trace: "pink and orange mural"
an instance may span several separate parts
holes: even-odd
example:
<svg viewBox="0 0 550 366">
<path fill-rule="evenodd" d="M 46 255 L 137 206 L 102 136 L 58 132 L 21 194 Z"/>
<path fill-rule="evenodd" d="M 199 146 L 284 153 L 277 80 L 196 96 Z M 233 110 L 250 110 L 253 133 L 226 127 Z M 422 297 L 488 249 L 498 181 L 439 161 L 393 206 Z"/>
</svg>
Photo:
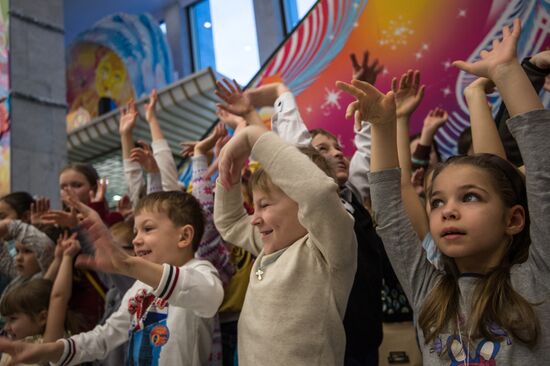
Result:
<svg viewBox="0 0 550 366">
<path fill-rule="evenodd" d="M 372 59 L 377 57 L 384 68 L 375 85 L 383 91 L 389 90 L 392 77 L 398 77 L 409 69 L 419 69 L 426 88 L 425 98 L 413 117 L 411 133 L 419 131 L 424 117 L 430 109 L 438 106 L 446 109 L 450 115 L 449 123 L 436 136 L 443 154 L 448 155 L 454 151 L 456 138 L 468 124 L 468 117 L 462 97 L 462 91 L 473 79 L 451 66 L 451 61 L 459 59 L 474 60 L 482 49 L 489 48 L 492 39 L 499 37 L 502 26 L 511 23 L 512 19 L 518 17 L 522 19 L 523 29 L 517 56 L 524 57 L 550 47 L 550 3 L 542 0 L 498 0 L 488 1 L 466 0 L 435 1 L 423 0 L 414 1 L 400 0 L 389 1 L 379 0 L 320 0 L 308 15 L 267 64 L 252 84 L 257 85 L 275 80 L 283 80 L 295 94 L 304 120 L 309 128 L 326 128 L 340 136 L 347 155 L 354 151 L 353 142 L 352 122 L 344 120 L 344 111 L 351 98 L 338 90 L 334 85 L 336 80 L 349 80 L 351 76 L 350 53 L 356 53 L 360 59 L 364 51 L 369 50 Z"/>
<path fill-rule="evenodd" d="M 10 148 L 10 135 L 9 94 L 9 28 L 9 11 L 8 13 L 9 4 L 9 0 L 0 0 L 0 196 L 10 192 L 10 161 L 11 157 Z"/>
</svg>

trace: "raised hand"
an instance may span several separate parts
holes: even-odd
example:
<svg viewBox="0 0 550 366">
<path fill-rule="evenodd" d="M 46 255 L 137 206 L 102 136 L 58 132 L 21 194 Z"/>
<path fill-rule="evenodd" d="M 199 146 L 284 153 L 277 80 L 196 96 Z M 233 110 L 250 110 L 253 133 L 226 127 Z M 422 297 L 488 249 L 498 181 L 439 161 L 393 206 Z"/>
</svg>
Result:
<svg viewBox="0 0 550 366">
<path fill-rule="evenodd" d="M 130 134 L 135 126 L 136 120 L 138 113 L 136 109 L 134 100 L 130 98 L 130 100 L 122 110 L 120 115 L 119 122 L 119 131 L 120 135 Z"/>
<path fill-rule="evenodd" d="M 549 69 L 550 67 L 550 49 L 549 49 L 542 51 L 532 56 L 529 61 L 534 65 L 541 69 Z"/>
<path fill-rule="evenodd" d="M 133 212 L 132 202 L 131 201 L 129 196 L 125 194 L 122 197 L 117 203 L 117 211 L 125 218 L 129 217 Z"/>
<path fill-rule="evenodd" d="M 219 98 L 225 102 L 225 104 L 218 104 L 217 107 L 230 113 L 240 116 L 244 116 L 252 111 L 254 108 L 250 99 L 247 94 L 243 92 L 237 82 L 234 79 L 232 82 L 226 79 L 216 82 L 217 88 L 215 93 Z"/>
<path fill-rule="evenodd" d="M 352 75 L 352 79 L 354 79 L 370 83 L 370 84 L 374 85 L 377 77 L 380 72 L 384 69 L 383 65 L 379 65 L 378 59 L 375 59 L 371 65 L 368 64 L 369 52 L 365 50 L 362 63 L 360 65 L 358 62 L 355 54 L 353 52 L 350 56 L 352 64 L 353 70 Z"/>
<path fill-rule="evenodd" d="M 215 160 L 209 165 L 206 171 L 203 176 L 204 179 L 208 179 L 214 175 L 217 170 L 218 172 L 218 167 L 219 161 L 217 157 L 219 157 L 222 149 L 227 143 L 231 138 L 232 137 L 226 134 L 217 140 L 215 145 L 214 152 L 214 156 L 216 156 Z"/>
<path fill-rule="evenodd" d="M 73 258 L 77 256 L 81 249 L 80 243 L 77 239 L 78 232 L 73 233 L 70 236 L 66 230 L 58 239 L 57 244 L 56 251 L 59 246 L 62 250 L 64 255 Z"/>
<path fill-rule="evenodd" d="M 481 59 L 473 63 L 467 62 L 461 60 L 453 62 L 453 65 L 466 72 L 482 77 L 486 77 L 494 80 L 494 76 L 499 73 L 498 69 L 512 64 L 517 63 L 516 56 L 516 49 L 521 29 L 521 23 L 519 19 L 515 19 L 513 24 L 513 28 L 512 32 L 508 26 L 504 26 L 502 29 L 503 36 L 500 42 L 497 38 L 493 41 L 491 51 L 482 50 L 480 54 Z"/>
<path fill-rule="evenodd" d="M 424 95 L 425 85 L 420 85 L 420 70 L 409 70 L 408 72 L 403 74 L 401 77 L 398 86 L 396 77 L 392 79 L 391 88 L 395 95 L 395 101 L 397 106 L 396 113 L 398 118 L 403 117 L 409 118 L 410 116 L 416 109 L 420 103 Z"/>
<path fill-rule="evenodd" d="M 248 126 L 232 138 L 227 143 L 222 149 L 218 158 L 219 178 L 222 185 L 225 189 L 229 189 L 232 186 L 240 182 L 241 175 L 241 171 L 245 164 L 255 143 L 260 136 L 269 131 L 263 126 L 254 125 L 252 126 Z"/>
<path fill-rule="evenodd" d="M 231 128 L 236 131 L 246 127 L 247 123 L 245 119 L 240 116 L 231 113 L 226 110 L 219 108 L 217 108 L 216 114 L 222 123 L 223 123 Z"/>
<path fill-rule="evenodd" d="M 147 173 L 155 173 L 159 172 L 159 168 L 155 159 L 150 145 L 143 141 L 139 141 L 138 143 L 142 147 L 137 147 L 132 149 L 130 153 L 130 158 L 131 160 L 139 163 Z"/>
<path fill-rule="evenodd" d="M 222 137 L 227 135 L 227 131 L 223 123 L 218 123 L 214 128 L 212 132 L 205 138 L 197 143 L 194 147 L 194 155 L 204 155 L 209 152 L 214 148 L 217 141 Z"/>
<path fill-rule="evenodd" d="M 48 225 L 56 225 L 62 228 L 73 228 L 77 226 L 79 222 L 76 211 L 72 207 L 69 212 L 61 210 L 50 210 L 46 212 L 41 215 L 41 223 Z M 71 190 L 67 189 L 64 192 L 64 196 L 63 201 L 66 202 L 67 197 L 72 194 L 75 195 Z"/>
<path fill-rule="evenodd" d="M 89 193 L 90 197 L 90 202 L 95 203 L 100 202 L 104 202 L 105 200 L 105 195 L 107 190 L 108 180 L 107 178 L 100 178 L 97 182 L 97 188 L 95 192 L 91 190 L 90 191 Z"/>
<path fill-rule="evenodd" d="M 358 118 L 355 111 L 358 111 L 362 120 L 368 121 L 373 124 L 380 124 L 395 123 L 396 104 L 393 91 L 383 94 L 371 84 L 357 80 L 353 80 L 351 84 L 339 81 L 336 82 L 336 86 L 343 91 L 355 97 L 357 100 L 349 105 L 346 111 L 346 118 Z"/>
<path fill-rule="evenodd" d="M 492 93 L 494 91 L 495 87 L 494 83 L 490 79 L 483 77 L 479 77 L 471 83 L 465 88 L 464 93 L 465 97 L 467 98 L 474 95 L 479 92 L 479 93 L 488 94 Z"/>
<path fill-rule="evenodd" d="M 109 230 L 97 212 L 88 206 L 79 201 L 76 197 L 70 196 L 66 203 L 79 212 L 82 216 L 83 220 L 80 224 L 86 231 L 96 250 L 94 256 L 78 255 L 76 263 L 78 266 L 111 273 L 122 273 L 126 265 L 124 261 L 130 257 L 114 242 Z"/>
<path fill-rule="evenodd" d="M 30 210 L 31 214 L 30 217 L 30 221 L 32 225 L 37 225 L 42 224 L 42 215 L 46 213 L 50 210 L 50 202 L 48 198 L 44 197 L 37 198 L 35 202 L 31 203 Z"/>
<path fill-rule="evenodd" d="M 180 143 L 180 145 L 182 148 L 181 152 L 180 150 L 180 155 L 183 157 L 190 157 L 194 156 L 194 149 L 198 141 L 185 141 Z"/>
<path fill-rule="evenodd" d="M 155 111 L 156 106 L 158 98 L 158 95 L 156 89 L 153 89 L 150 95 L 150 98 L 148 103 L 145 107 L 146 116 L 146 120 L 150 123 L 153 118 L 156 118 Z"/>
<path fill-rule="evenodd" d="M 423 133 L 425 131 L 433 136 L 437 131 L 448 119 L 448 112 L 438 106 L 437 108 L 430 110 L 428 114 L 425 118 L 423 124 Z"/>
</svg>

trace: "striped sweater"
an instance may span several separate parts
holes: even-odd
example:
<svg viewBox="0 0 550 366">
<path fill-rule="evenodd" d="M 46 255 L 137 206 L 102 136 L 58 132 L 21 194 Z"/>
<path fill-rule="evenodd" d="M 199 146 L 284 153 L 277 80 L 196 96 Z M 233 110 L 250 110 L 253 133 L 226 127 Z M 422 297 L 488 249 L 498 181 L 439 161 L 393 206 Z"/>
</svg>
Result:
<svg viewBox="0 0 550 366">
<path fill-rule="evenodd" d="M 209 179 L 205 179 L 204 175 L 207 169 L 207 158 L 204 156 L 194 156 L 192 160 L 192 185 L 193 187 L 192 194 L 201 204 L 203 208 L 205 219 L 205 228 L 203 236 L 198 249 L 195 254 L 196 257 L 202 259 L 210 261 L 216 268 L 220 274 L 220 278 L 225 285 L 234 273 L 235 269 L 230 259 L 230 254 L 214 224 L 213 214 L 214 210 L 214 190 L 215 184 Z"/>
</svg>

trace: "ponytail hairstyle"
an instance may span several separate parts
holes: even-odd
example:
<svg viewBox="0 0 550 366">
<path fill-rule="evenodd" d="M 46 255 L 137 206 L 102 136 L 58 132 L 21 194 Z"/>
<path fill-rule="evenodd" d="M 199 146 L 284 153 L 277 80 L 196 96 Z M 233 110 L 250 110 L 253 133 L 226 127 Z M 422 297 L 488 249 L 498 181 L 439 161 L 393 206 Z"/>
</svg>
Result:
<svg viewBox="0 0 550 366">
<path fill-rule="evenodd" d="M 450 165 L 469 165 L 487 172 L 505 207 L 510 208 L 519 204 L 525 209 L 525 224 L 522 231 L 510 238 L 507 250 L 500 264 L 482 277 L 476 286 L 473 296 L 471 311 L 466 329 L 473 339 L 481 337 L 494 341 L 501 341 L 502 334 L 497 335 L 490 331 L 496 326 L 501 327 L 514 338 L 531 348 L 536 345 L 540 332 L 539 322 L 532 305 L 511 286 L 510 271 L 513 266 L 527 261 L 530 243 L 529 228 L 529 217 L 524 176 L 509 162 L 493 154 L 477 154 L 470 156 L 459 156 L 451 158 L 435 168 L 432 180 L 432 187 L 439 174 Z M 457 322 L 459 311 L 460 290 L 458 284 L 460 273 L 453 259 L 443 255 L 443 260 L 445 273 L 436 286 L 427 297 L 420 311 L 419 324 L 424 334 L 426 345 L 434 340 L 436 336 L 444 331 L 447 325 L 454 324 L 452 330 L 457 331 Z M 431 186 L 429 194 L 431 197 Z"/>
</svg>

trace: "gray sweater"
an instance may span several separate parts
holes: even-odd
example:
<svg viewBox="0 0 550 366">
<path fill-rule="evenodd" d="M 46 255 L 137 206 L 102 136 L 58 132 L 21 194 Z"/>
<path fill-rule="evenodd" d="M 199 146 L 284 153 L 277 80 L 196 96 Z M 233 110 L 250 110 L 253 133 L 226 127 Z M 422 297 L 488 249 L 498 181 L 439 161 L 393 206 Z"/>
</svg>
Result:
<svg viewBox="0 0 550 366">
<path fill-rule="evenodd" d="M 423 356 L 424 365 L 460 365 L 465 364 L 510 365 L 550 365 L 550 247 L 546 247 L 550 238 L 550 140 L 550 110 L 537 110 L 513 118 L 508 121 L 509 130 L 517 141 L 524 159 L 527 175 L 527 192 L 530 218 L 531 222 L 530 231 L 532 243 L 530 247 L 529 258 L 525 263 L 513 267 L 511 271 L 511 282 L 515 290 L 531 303 L 541 303 L 534 307 L 540 323 L 541 332 L 538 344 L 531 350 L 515 339 L 511 338 L 505 330 L 495 327 L 494 333 L 503 336 L 503 340 L 499 343 L 484 339 L 478 339 L 468 346 L 462 347 L 460 340 L 461 336 L 466 338 L 466 334 L 452 334 L 448 332 L 441 334 L 430 344 L 425 344 L 422 331 L 418 327 L 419 341 Z M 370 174 L 372 200 L 379 234 L 382 238 L 394 269 L 414 309 L 418 313 L 426 297 L 437 283 L 441 275 L 427 260 L 421 244 L 412 227 L 403 207 L 400 194 L 400 174 L 398 169 L 391 169 Z M 464 317 L 468 317 L 474 288 L 478 279 L 471 276 L 463 276 L 458 280 L 461 293 L 460 312 Z"/>
</svg>

